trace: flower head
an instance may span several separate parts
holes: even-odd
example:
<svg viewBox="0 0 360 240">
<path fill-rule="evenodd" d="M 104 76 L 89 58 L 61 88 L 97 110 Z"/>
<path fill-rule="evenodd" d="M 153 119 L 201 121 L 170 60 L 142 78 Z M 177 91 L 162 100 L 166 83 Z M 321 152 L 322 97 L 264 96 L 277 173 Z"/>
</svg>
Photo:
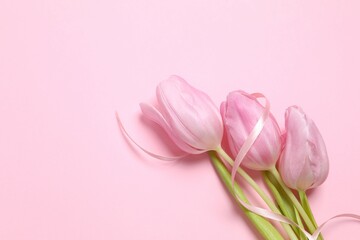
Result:
<svg viewBox="0 0 360 240">
<path fill-rule="evenodd" d="M 253 95 L 240 91 L 234 91 L 229 94 L 226 101 L 221 104 L 221 112 L 225 128 L 225 132 L 231 153 L 235 157 L 236 157 L 240 149 L 248 137 L 264 110 L 264 108 L 256 99 Z M 267 170 L 273 167 L 278 159 L 281 151 L 281 136 L 279 127 L 273 116 L 270 114 L 262 130 L 242 162 L 242 164 L 248 168 L 255 170 Z"/>
<path fill-rule="evenodd" d="M 311 188 L 317 187 L 325 181 L 328 175 L 329 169 L 329 164 L 328 157 L 324 141 L 318 129 L 313 121 L 305 115 L 302 109 L 296 106 L 292 106 L 287 109 L 285 116 L 286 139 L 284 149 L 279 162 L 279 170 L 282 177 L 287 186 L 291 188 L 304 191 Z"/>
<path fill-rule="evenodd" d="M 144 103 L 139 104 L 144 115 L 158 124 L 164 129 L 179 148 L 188 153 L 195 154 L 204 152 L 215 149 L 220 145 L 223 134 L 223 127 L 219 111 L 208 95 L 190 85 L 183 79 L 177 76 L 172 76 L 161 82 L 157 87 L 156 92 L 158 104 L 158 108 Z"/>
</svg>

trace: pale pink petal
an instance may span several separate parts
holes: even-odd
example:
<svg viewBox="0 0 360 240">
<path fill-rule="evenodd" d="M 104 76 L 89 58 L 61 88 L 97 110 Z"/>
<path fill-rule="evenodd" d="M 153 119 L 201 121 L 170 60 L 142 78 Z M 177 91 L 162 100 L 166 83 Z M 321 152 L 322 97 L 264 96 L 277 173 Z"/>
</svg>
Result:
<svg viewBox="0 0 360 240">
<path fill-rule="evenodd" d="M 227 98 L 227 101 L 222 103 L 221 108 L 221 113 L 226 131 L 227 139 L 232 156 L 235 157 L 264 111 L 264 107 L 251 95 L 242 91 L 236 91 L 230 93 Z M 273 116 L 270 113 L 270 117 L 266 120 L 264 128 L 243 160 L 242 164 L 247 167 L 254 170 L 267 170 L 274 166 L 279 157 L 281 149 L 281 141 L 279 128 Z"/>
<path fill-rule="evenodd" d="M 284 181 L 290 188 L 301 190 L 305 190 L 316 187 L 323 183 L 327 177 L 329 169 L 329 163 L 325 144 L 319 131 L 313 121 L 307 117 L 303 111 L 298 106 L 288 107 L 285 115 L 286 139 L 284 149 L 279 162 L 279 170 Z"/>
<path fill-rule="evenodd" d="M 209 97 L 204 93 L 194 88 L 188 84 L 181 77 L 173 76 L 166 81 L 162 81 L 157 88 L 157 96 L 161 112 L 176 136 L 182 140 L 195 148 L 200 149 L 213 150 L 221 143 L 223 129 L 220 115 L 218 110 Z"/>
<path fill-rule="evenodd" d="M 155 107 L 145 103 L 140 103 L 140 107 L 144 115 L 149 119 L 155 122 L 160 125 L 179 148 L 185 152 L 193 154 L 198 154 L 200 151 L 188 145 L 184 142 L 174 136 L 172 130 L 164 118 L 159 111 Z"/>
</svg>

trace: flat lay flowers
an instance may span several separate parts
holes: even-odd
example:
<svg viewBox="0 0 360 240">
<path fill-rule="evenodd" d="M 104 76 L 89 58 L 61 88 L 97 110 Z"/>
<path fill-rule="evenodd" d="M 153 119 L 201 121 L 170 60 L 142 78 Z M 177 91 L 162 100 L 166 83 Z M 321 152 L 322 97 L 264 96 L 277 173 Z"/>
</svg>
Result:
<svg viewBox="0 0 360 240">
<path fill-rule="evenodd" d="M 294 239 L 360 240 L 360 224 L 357 219 L 360 212 L 360 43 L 360 0 L 271 1 L 221 0 L 105 0 L 3 0 L 0 4 L 0 240 L 223 240 Z"/>
<path fill-rule="evenodd" d="M 324 140 L 314 121 L 298 106 L 289 106 L 285 112 L 285 126 L 281 128 L 270 111 L 270 102 L 263 93 L 248 93 L 241 90 L 231 91 L 218 108 L 207 94 L 191 85 L 180 77 L 174 75 L 159 83 L 156 89 L 156 104 L 141 103 L 140 107 L 144 116 L 160 126 L 168 135 L 176 146 L 183 151 L 185 155 L 168 157 L 159 155 L 141 146 L 128 133 L 117 114 L 118 124 L 125 136 L 146 153 L 155 158 L 167 161 L 176 159 L 189 158 L 193 155 L 207 153 L 220 179 L 245 215 L 263 239 L 272 240 L 289 239 L 293 240 L 300 239 L 323 239 L 322 230 L 329 221 L 338 218 L 348 218 L 355 221 L 360 221 L 360 216 L 353 213 L 345 213 L 337 215 L 319 225 L 313 215 L 306 191 L 320 186 L 326 179 L 329 173 L 329 159 Z M 267 208 L 260 207 L 250 202 L 246 194 L 241 187 L 240 182 L 247 184 L 266 203 Z M 266 186 L 266 190 L 249 174 L 249 170 L 257 172 L 262 176 L 261 180 Z"/>
</svg>

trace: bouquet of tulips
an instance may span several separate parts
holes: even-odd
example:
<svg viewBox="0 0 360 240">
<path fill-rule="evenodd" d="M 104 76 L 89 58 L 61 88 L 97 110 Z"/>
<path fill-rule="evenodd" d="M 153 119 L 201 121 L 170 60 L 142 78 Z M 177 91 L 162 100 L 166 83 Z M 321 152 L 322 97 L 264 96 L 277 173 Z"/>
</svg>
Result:
<svg viewBox="0 0 360 240">
<path fill-rule="evenodd" d="M 306 191 L 323 183 L 327 177 L 329 170 L 329 161 L 325 145 L 322 137 L 314 122 L 304 113 L 300 107 L 292 106 L 287 109 L 285 115 L 285 131 L 281 132 L 280 128 L 274 117 L 270 112 L 269 103 L 265 96 L 259 93 L 250 94 L 243 91 L 236 91 L 229 93 L 226 100 L 221 104 L 220 111 L 207 94 L 193 87 L 180 77 L 172 76 L 158 85 L 156 91 L 158 105 L 154 106 L 144 103 L 139 104 L 144 115 L 161 126 L 167 133 L 176 145 L 186 154 L 199 154 L 207 152 L 220 178 L 253 225 L 264 239 L 272 240 L 289 239 L 293 240 L 300 239 L 323 239 L 320 232 L 325 223 L 318 227 L 313 215 L 307 198 Z M 239 181 L 243 181 L 250 185 L 263 200 L 268 208 L 261 208 L 253 205 L 234 178 L 239 174 Z M 252 177 L 248 174 L 248 170 L 260 171 L 269 191 L 264 191 Z M 169 159 L 151 152 L 136 144 L 144 151 L 154 157 L 161 159 Z M 349 214 L 342 214 L 331 218 L 346 217 L 360 219 L 359 215 Z M 271 219 L 281 223 L 282 230 L 276 225 L 272 224 Z M 118 118 L 120 126 L 125 134 L 132 139 L 126 132 Z M 264 99 L 265 103 L 261 105 L 260 98 Z"/>
</svg>

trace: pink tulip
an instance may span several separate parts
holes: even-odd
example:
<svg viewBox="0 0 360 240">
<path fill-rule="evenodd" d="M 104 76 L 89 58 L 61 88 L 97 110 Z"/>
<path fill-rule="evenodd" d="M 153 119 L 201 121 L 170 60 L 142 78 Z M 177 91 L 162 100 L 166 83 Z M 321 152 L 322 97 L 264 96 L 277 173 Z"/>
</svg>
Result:
<svg viewBox="0 0 360 240">
<path fill-rule="evenodd" d="M 163 128 L 180 149 L 188 153 L 195 154 L 213 150 L 220 146 L 223 134 L 223 127 L 221 117 L 219 111 L 207 94 L 191 86 L 184 80 L 177 76 L 173 76 L 161 82 L 157 87 L 156 93 L 159 106 L 157 108 L 144 103 L 140 104 L 141 109 L 145 116 L 157 123 Z"/>
<path fill-rule="evenodd" d="M 250 94 L 240 91 L 234 91 L 229 94 L 226 102 L 221 103 L 221 112 L 225 128 L 225 131 L 232 156 L 236 157 L 240 149 L 264 111 L 264 107 Z M 275 166 L 281 151 L 281 136 L 279 127 L 271 113 L 266 121 L 262 131 L 252 146 L 242 162 L 245 167 L 255 170 L 268 170 Z"/>
<path fill-rule="evenodd" d="M 296 106 L 292 106 L 287 109 L 285 116 L 286 138 L 284 149 L 279 162 L 279 170 L 283 180 L 286 184 L 290 188 L 304 191 L 318 186 L 324 182 L 328 175 L 329 169 L 329 164 L 328 157 L 324 141 L 318 129 L 313 121 L 306 116 L 302 109 Z"/>
</svg>

